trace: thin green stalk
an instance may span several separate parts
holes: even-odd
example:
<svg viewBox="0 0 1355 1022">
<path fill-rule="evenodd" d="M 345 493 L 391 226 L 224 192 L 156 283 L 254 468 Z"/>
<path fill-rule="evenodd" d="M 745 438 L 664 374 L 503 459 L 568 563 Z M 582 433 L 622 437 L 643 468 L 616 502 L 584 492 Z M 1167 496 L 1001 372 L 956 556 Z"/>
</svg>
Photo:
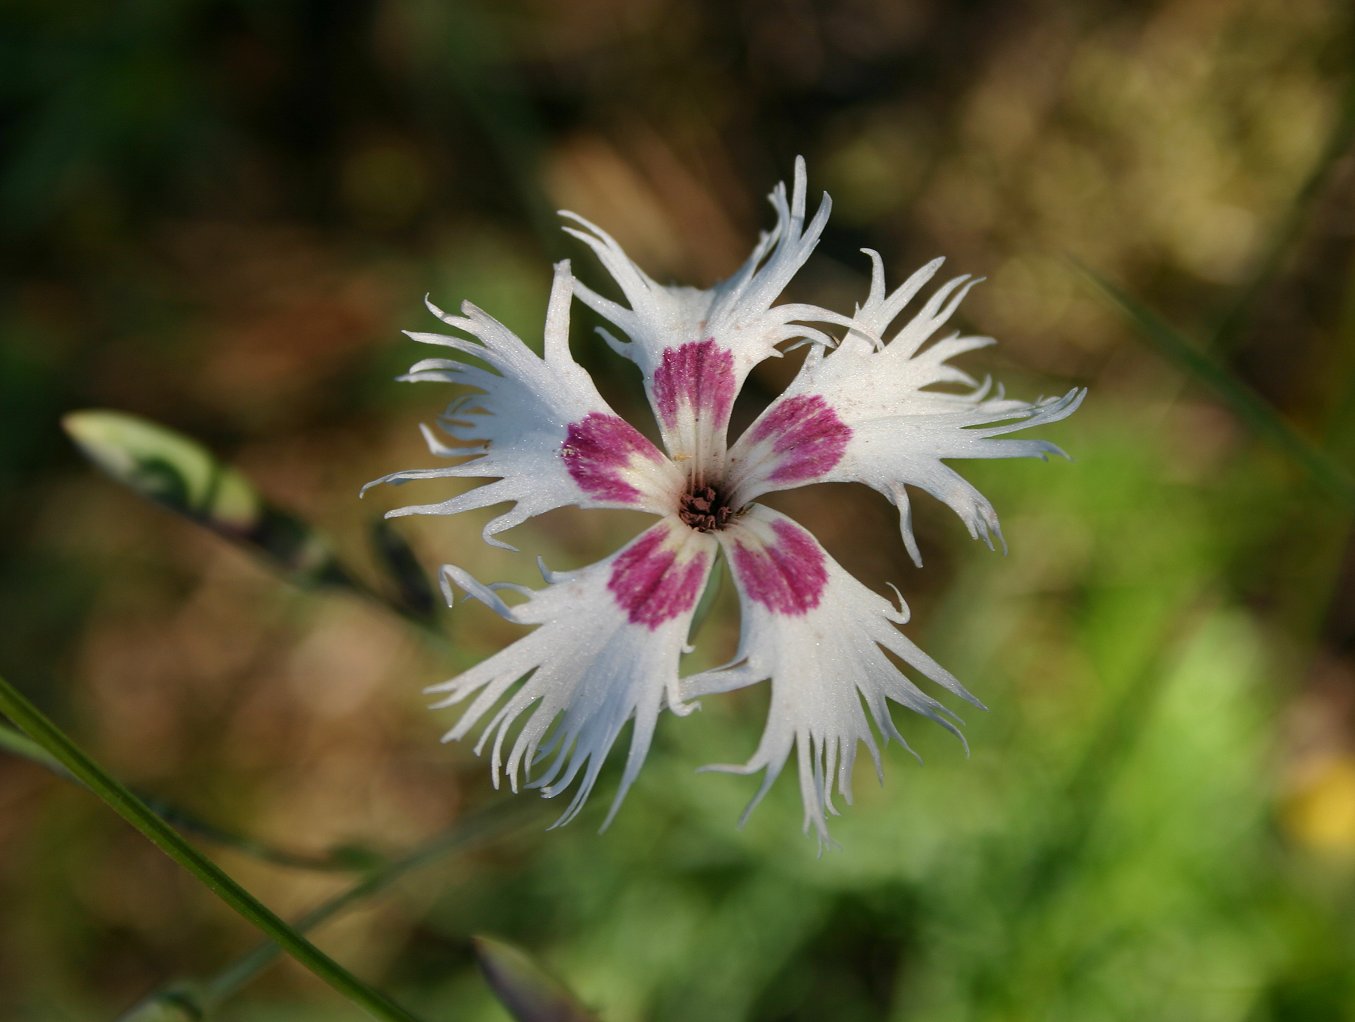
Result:
<svg viewBox="0 0 1355 1022">
<path fill-rule="evenodd" d="M 1327 141 L 1312 170 L 1299 190 L 1248 281 L 1238 291 L 1231 304 L 1219 318 L 1209 344 L 1213 351 L 1228 351 L 1247 324 L 1258 301 L 1282 266 L 1285 258 L 1307 221 L 1316 200 L 1324 191 L 1337 165 L 1355 142 L 1355 76 L 1347 87 L 1340 110 Z"/>
<path fill-rule="evenodd" d="M 499 837 L 534 816 L 529 816 L 518 803 L 499 803 L 457 823 L 306 913 L 296 920 L 292 927 L 299 933 L 308 932 L 352 905 L 381 891 L 411 872 L 428 865 L 455 851 L 464 851 Z M 203 986 L 203 1006 L 213 1010 L 239 990 L 276 959 L 280 950 L 276 944 L 270 942 L 259 945 L 220 972 Z"/>
<path fill-rule="evenodd" d="M 281 867 L 318 872 L 339 872 L 352 873 L 370 869 L 384 861 L 380 853 L 355 845 L 345 845 L 328 849 L 316 854 L 296 851 L 265 842 L 246 834 L 237 833 L 203 819 L 192 812 L 154 797 L 139 795 L 149 808 L 167 823 L 179 830 L 263 862 Z"/>
<path fill-rule="evenodd" d="M 59 760 L 46 751 L 43 747 L 16 729 L 0 724 L 0 749 L 43 766 L 54 773 L 67 778 L 71 776 Z"/>
<path fill-rule="evenodd" d="M 1134 321 L 1143 335 L 1164 356 L 1211 390 L 1259 435 L 1286 453 L 1306 470 L 1321 487 L 1344 502 L 1355 504 L 1355 480 L 1346 469 L 1296 431 L 1269 403 L 1235 375 L 1185 338 L 1145 306 L 1086 266 L 1077 263 L 1079 268 L 1105 295 Z"/>
<path fill-rule="evenodd" d="M 328 957 L 249 893 L 207 857 L 196 850 L 140 800 L 91 760 L 82 750 L 6 680 L 0 676 L 0 710 L 118 814 L 244 918 L 314 974 L 377 1019 L 395 1022 L 419 1022 L 414 1016 L 353 976 L 335 961 Z"/>
<path fill-rule="evenodd" d="M 234 832 L 202 819 L 194 813 L 150 795 L 134 793 L 161 819 L 180 830 L 268 863 L 289 868 L 326 872 L 352 872 L 369 869 L 381 861 L 375 853 L 363 848 L 348 846 L 334 848 L 318 855 L 294 851 L 264 842 L 250 836 Z M 14 728 L 0 723 L 0 750 L 29 760 L 68 780 L 77 780 L 62 763 L 39 744 Z"/>
</svg>

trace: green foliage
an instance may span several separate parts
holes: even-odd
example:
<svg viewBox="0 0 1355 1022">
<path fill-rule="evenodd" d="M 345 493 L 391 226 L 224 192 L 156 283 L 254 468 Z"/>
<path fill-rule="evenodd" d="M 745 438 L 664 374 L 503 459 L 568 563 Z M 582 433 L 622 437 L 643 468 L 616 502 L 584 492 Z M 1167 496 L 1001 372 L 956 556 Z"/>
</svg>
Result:
<svg viewBox="0 0 1355 1022">
<path fill-rule="evenodd" d="M 401 1022 L 415 1022 L 415 1018 L 366 985 L 327 956 L 257 900 L 211 860 L 191 846 L 144 803 L 105 772 L 4 679 L 0 677 L 0 710 L 113 810 L 228 905 L 322 979 L 377 1018 Z M 170 997 L 182 1012 L 185 995 Z"/>
<path fill-rule="evenodd" d="M 64 429 L 87 457 L 114 479 L 143 496 L 192 519 L 228 539 L 245 544 L 282 569 L 294 581 L 305 585 L 313 582 L 346 583 L 349 578 L 337 562 L 328 541 L 299 519 L 266 503 L 244 476 L 219 462 L 204 447 L 182 435 L 135 416 L 113 411 L 92 410 L 69 413 L 63 420 Z"/>
</svg>

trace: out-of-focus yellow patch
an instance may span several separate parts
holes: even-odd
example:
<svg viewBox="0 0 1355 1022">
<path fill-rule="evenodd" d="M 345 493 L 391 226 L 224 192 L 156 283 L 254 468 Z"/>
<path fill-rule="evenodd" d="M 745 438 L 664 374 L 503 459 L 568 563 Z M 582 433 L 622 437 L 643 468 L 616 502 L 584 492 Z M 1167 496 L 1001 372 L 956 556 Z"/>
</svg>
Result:
<svg viewBox="0 0 1355 1022">
<path fill-rule="evenodd" d="M 1299 843 L 1317 851 L 1355 859 L 1355 755 L 1345 754 L 1325 758 L 1304 771 L 1282 802 L 1281 819 L 1286 831 Z"/>
</svg>

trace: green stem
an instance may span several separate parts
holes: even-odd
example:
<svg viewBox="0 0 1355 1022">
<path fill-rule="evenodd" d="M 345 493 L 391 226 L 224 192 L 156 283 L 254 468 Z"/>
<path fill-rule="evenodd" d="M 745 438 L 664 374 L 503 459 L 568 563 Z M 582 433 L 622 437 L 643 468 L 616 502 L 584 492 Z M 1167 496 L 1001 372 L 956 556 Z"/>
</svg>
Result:
<svg viewBox="0 0 1355 1022">
<path fill-rule="evenodd" d="M 59 760 L 50 754 L 40 745 L 21 732 L 0 723 L 0 749 L 38 764 L 58 775 L 67 778 L 71 776 Z"/>
<path fill-rule="evenodd" d="M 1355 138 L 1355 78 L 1351 78 L 1346 89 L 1340 111 L 1325 145 L 1308 177 L 1299 190 L 1248 281 L 1237 293 L 1231 305 L 1220 318 L 1213 332 L 1210 347 L 1215 351 L 1225 352 L 1232 347 L 1249 322 L 1253 309 L 1282 266 L 1286 257 L 1308 221 L 1315 203 L 1325 190 L 1342 158 L 1347 155 Z"/>
<path fill-rule="evenodd" d="M 161 819 L 182 831 L 273 865 L 322 872 L 354 872 L 371 868 L 380 859 L 375 853 L 356 847 L 335 848 L 318 855 L 293 851 L 260 841 L 247 835 L 234 832 L 202 819 L 194 813 L 150 795 L 135 793 Z M 66 780 L 76 780 L 66 767 L 39 744 L 14 728 L 0 723 L 0 750 L 32 761 Z"/>
<path fill-rule="evenodd" d="M 0 710 L 119 815 L 217 895 L 224 902 L 314 974 L 377 1019 L 399 1022 L 418 1022 L 416 1017 L 363 983 L 305 939 L 206 857 L 196 850 L 138 798 L 99 767 L 84 752 L 9 683 L 0 676 Z"/>
<path fill-rule="evenodd" d="M 298 870 L 353 873 L 366 870 L 383 860 L 377 852 L 355 846 L 341 846 L 313 854 L 296 851 L 264 842 L 253 837 L 226 829 L 199 817 L 193 812 L 154 797 L 139 795 L 149 808 L 162 820 L 181 831 L 268 864 Z"/>
<path fill-rule="evenodd" d="M 452 852 L 465 850 L 499 837 L 528 818 L 519 806 L 498 804 L 457 823 L 298 918 L 292 927 L 299 933 L 308 932 L 352 905 L 381 891 L 412 871 L 425 866 Z M 204 1007 L 214 1009 L 244 986 L 278 957 L 279 949 L 275 943 L 265 943 L 238 959 L 205 984 L 202 998 Z"/>
<path fill-rule="evenodd" d="M 1330 494 L 1348 504 L 1355 503 L 1355 481 L 1346 469 L 1296 431 L 1266 400 L 1209 355 L 1200 350 L 1145 306 L 1086 266 L 1077 263 L 1079 268 L 1105 295 L 1134 321 L 1143 335 L 1160 353 L 1210 389 L 1257 433 L 1303 466 L 1318 484 Z"/>
</svg>

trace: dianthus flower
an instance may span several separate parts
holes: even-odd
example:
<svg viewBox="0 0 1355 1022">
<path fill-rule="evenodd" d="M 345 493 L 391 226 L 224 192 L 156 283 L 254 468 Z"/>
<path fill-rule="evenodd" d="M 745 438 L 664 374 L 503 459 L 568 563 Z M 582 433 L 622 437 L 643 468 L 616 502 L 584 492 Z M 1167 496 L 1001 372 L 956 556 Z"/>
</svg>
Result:
<svg viewBox="0 0 1355 1022">
<path fill-rule="evenodd" d="M 456 565 L 441 569 L 449 603 L 456 586 L 506 619 L 536 629 L 463 674 L 428 689 L 445 697 L 435 707 L 471 701 L 445 740 L 459 740 L 483 723 L 476 754 L 489 748 L 494 784 L 505 774 L 515 792 L 521 778 L 548 797 L 575 789 L 558 826 L 580 812 L 624 726 L 633 724 L 623 773 L 604 827 L 610 822 L 644 762 L 662 710 L 685 717 L 697 698 L 770 681 L 770 711 L 762 739 L 746 764 L 712 769 L 764 775 L 751 812 L 795 751 L 806 823 L 825 842 L 834 784 L 847 802 L 859 745 L 882 767 L 874 730 L 907 746 L 890 716 L 891 700 L 958 732 L 955 714 L 914 685 L 886 653 L 963 700 L 982 706 L 951 674 L 899 632 L 907 607 L 870 591 L 832 559 L 812 534 L 785 515 L 755 502 L 763 494 L 816 482 L 864 482 L 897 506 L 906 550 L 920 566 L 906 487 L 927 492 L 953 508 L 975 538 L 1002 538 L 990 502 L 944 462 L 951 459 L 1037 457 L 1063 452 L 1044 440 L 1005 438 L 1007 434 L 1063 419 L 1077 408 L 1084 391 L 1029 403 L 1009 399 L 949 363 L 952 357 L 992 343 L 991 338 L 954 335 L 927 344 L 976 281 L 964 276 L 941 285 L 914 315 L 903 311 L 942 265 L 937 258 L 889 293 L 877 253 L 867 298 L 850 317 L 811 305 L 774 303 L 815 247 L 830 212 L 827 194 L 807 223 L 805 164 L 797 159 L 790 197 L 782 183 L 770 195 L 777 221 L 734 276 L 708 290 L 658 285 L 632 262 L 608 234 L 572 213 L 567 231 L 590 248 L 619 287 L 624 305 L 577 283 L 566 261 L 556 265 L 540 357 L 502 324 L 467 302 L 458 317 L 429 304 L 429 311 L 460 334 L 410 333 L 411 339 L 450 350 L 451 356 L 418 361 L 403 379 L 459 384 L 475 392 L 455 399 L 437 423 L 455 446 L 423 428 L 431 452 L 456 464 L 397 472 L 376 483 L 445 478 L 492 479 L 440 503 L 401 508 L 388 514 L 452 514 L 511 503 L 483 529 L 486 542 L 511 549 L 498 534 L 555 507 L 624 508 L 651 513 L 658 520 L 615 553 L 578 571 L 555 573 L 541 566 L 544 588 L 480 583 Z M 574 296 L 610 323 L 621 336 L 599 330 L 610 348 L 640 368 L 662 449 L 614 412 L 570 353 L 567 328 Z M 682 678 L 679 668 L 698 601 L 719 554 L 729 563 L 741 606 L 741 633 L 735 658 L 725 666 Z M 796 378 L 731 445 L 726 441 L 731 409 L 750 370 L 787 346 L 809 345 Z M 526 597 L 511 607 L 497 594 L 506 588 Z"/>
</svg>

